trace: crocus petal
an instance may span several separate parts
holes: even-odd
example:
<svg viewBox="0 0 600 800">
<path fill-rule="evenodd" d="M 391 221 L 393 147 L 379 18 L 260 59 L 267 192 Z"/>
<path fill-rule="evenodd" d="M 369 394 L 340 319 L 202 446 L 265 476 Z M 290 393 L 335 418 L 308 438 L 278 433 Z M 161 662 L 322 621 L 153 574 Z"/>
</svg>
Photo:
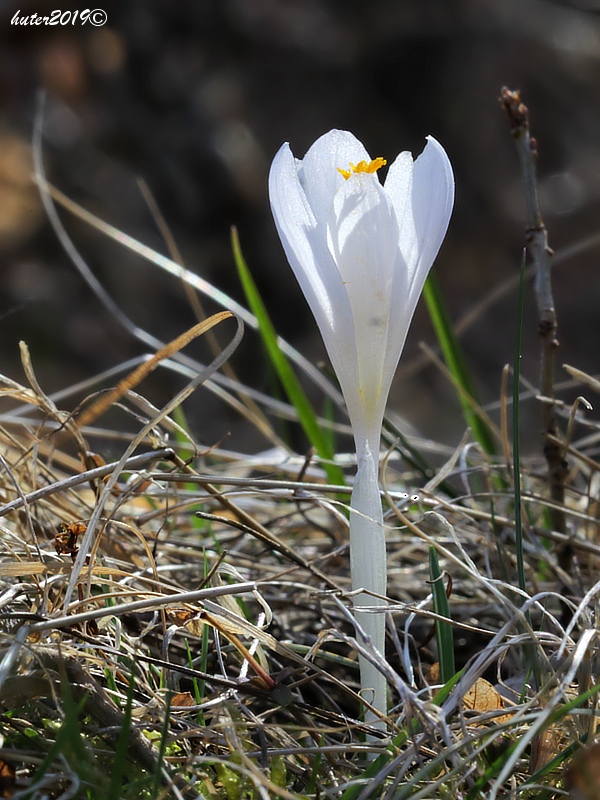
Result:
<svg viewBox="0 0 600 800">
<path fill-rule="evenodd" d="M 352 309 L 358 364 L 359 386 L 349 384 L 345 377 L 343 368 L 338 373 L 354 428 L 380 428 L 389 386 L 382 383 L 382 375 L 388 340 L 388 327 L 391 315 L 391 290 L 396 266 L 398 230 L 394 209 L 375 175 L 355 174 L 345 181 L 335 195 L 328 221 L 328 242 L 333 258 L 341 275 Z"/>
<path fill-rule="evenodd" d="M 318 225 L 298 176 L 298 164 L 288 145 L 284 144 L 274 158 L 269 175 L 269 192 L 272 211 L 280 238 L 291 267 L 315 318 L 334 369 L 349 372 L 349 380 L 358 381 L 353 320 L 351 306 L 338 269 L 327 247 L 324 226 Z"/>
<path fill-rule="evenodd" d="M 401 255 L 392 290 L 394 308 L 399 311 L 393 315 L 389 331 L 390 348 L 384 369 L 386 376 L 395 372 L 414 312 L 428 274 L 446 233 L 454 201 L 454 179 L 449 159 L 440 144 L 432 137 L 427 137 L 428 141 L 424 150 L 414 163 L 410 153 L 401 153 L 389 169 L 385 182 L 385 190 L 394 206 L 399 226 L 399 251 Z"/>
<path fill-rule="evenodd" d="M 409 275 L 402 252 L 398 251 L 396 255 L 396 265 L 389 293 L 390 299 L 390 312 L 387 339 L 382 367 L 381 384 L 385 391 L 385 400 L 386 400 L 401 356 L 415 309 L 416 303 L 412 304 L 409 294 Z"/>
<path fill-rule="evenodd" d="M 411 152 L 405 151 L 398 155 L 396 159 L 389 167 L 384 186 L 387 194 L 394 207 L 398 223 L 399 233 L 398 245 L 402 252 L 405 264 L 405 270 L 413 272 L 419 256 L 417 235 L 414 224 L 413 205 L 412 197 L 413 193 L 413 182 L 414 164 Z"/>
<path fill-rule="evenodd" d="M 414 163 L 412 183 L 412 226 L 408 225 L 409 220 L 405 217 L 406 226 L 402 225 L 400 235 L 400 246 L 405 256 L 409 273 L 409 296 L 414 309 L 427 275 L 440 248 L 448 227 L 454 200 L 454 178 L 449 159 L 441 145 L 432 137 L 428 135 L 426 147 Z M 395 207 L 401 202 L 396 190 L 396 184 L 391 184 L 389 188 L 387 179 L 385 189 L 390 195 Z M 416 236 L 416 243 L 411 242 L 410 253 L 408 251 L 411 237 Z"/>
<path fill-rule="evenodd" d="M 371 159 L 362 144 L 349 132 L 334 130 L 317 139 L 302 161 L 295 160 L 288 145 L 283 146 L 273 161 L 269 181 L 272 210 L 286 254 L 319 326 L 326 348 L 341 385 L 356 435 L 360 438 L 368 428 L 370 438 L 383 412 L 389 389 L 425 279 L 445 235 L 453 203 L 454 183 L 449 160 L 440 144 L 430 136 L 422 154 L 414 164 L 410 153 L 402 152 L 390 167 L 383 189 L 376 174 L 354 173 L 346 180 L 337 170 Z"/>
<path fill-rule="evenodd" d="M 327 277 L 336 271 L 330 256 L 326 249 L 316 255 L 312 232 L 317 228 L 317 222 L 311 209 L 298 177 L 297 163 L 287 143 L 280 148 L 274 159 L 269 173 L 269 192 L 272 211 L 279 235 L 290 263 L 303 292 L 314 314 L 329 327 L 333 327 L 333 313 Z"/>
<path fill-rule="evenodd" d="M 320 137 L 310 148 L 301 163 L 299 173 L 301 182 L 314 215 L 318 221 L 326 219 L 332 206 L 335 193 L 344 184 L 344 179 L 337 169 L 347 169 L 350 163 L 358 163 L 362 160 L 370 161 L 370 157 L 361 142 L 351 133 L 334 129 Z"/>
</svg>

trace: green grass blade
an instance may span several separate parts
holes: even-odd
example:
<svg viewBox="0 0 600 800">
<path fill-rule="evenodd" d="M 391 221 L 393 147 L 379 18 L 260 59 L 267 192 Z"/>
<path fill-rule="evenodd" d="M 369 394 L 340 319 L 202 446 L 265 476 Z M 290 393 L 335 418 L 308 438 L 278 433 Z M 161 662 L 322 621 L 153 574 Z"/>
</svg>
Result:
<svg viewBox="0 0 600 800">
<path fill-rule="evenodd" d="M 454 642 L 452 625 L 436 618 L 435 625 L 436 637 L 440 667 L 441 682 L 445 684 L 455 675 Z M 429 561 L 430 579 L 432 588 L 434 612 L 439 616 L 450 619 L 450 609 L 437 554 L 435 547 L 429 547 Z"/>
<path fill-rule="evenodd" d="M 250 309 L 258 321 L 260 334 L 272 364 L 290 401 L 297 411 L 299 421 L 309 441 L 320 458 L 324 461 L 323 465 L 330 483 L 344 486 L 346 482 L 342 469 L 333 463 L 333 453 L 328 438 L 321 429 L 314 411 L 287 359 L 278 344 L 276 332 L 243 256 L 237 232 L 233 227 L 231 236 L 233 253 L 240 280 Z"/>
<path fill-rule="evenodd" d="M 30 787 L 22 794 L 23 800 L 32 797 L 37 790 L 37 785 L 43 778 L 53 762 L 66 747 L 73 744 L 78 745 L 80 741 L 80 730 L 78 720 L 66 718 L 62 725 L 57 733 L 56 738 L 32 779 Z M 77 714 L 81 713 L 85 705 L 87 698 L 83 698 L 77 706 Z"/>
<path fill-rule="evenodd" d="M 365 770 L 362 777 L 366 781 L 374 781 L 391 759 L 397 756 L 397 749 L 405 746 L 420 729 L 418 719 L 413 719 L 408 728 L 404 728 L 392 741 L 391 746 L 383 753 L 373 760 Z M 435 705 L 441 706 L 462 676 L 463 670 L 454 674 L 450 680 L 436 692 L 432 700 Z M 357 800 L 365 788 L 364 783 L 359 783 L 351 786 L 345 790 L 341 796 L 341 800 Z"/>
<path fill-rule="evenodd" d="M 522 342 L 522 327 L 524 300 L 525 253 L 524 251 L 521 264 L 518 304 L 518 318 L 513 370 L 512 446 L 513 450 L 514 502 L 516 551 L 518 580 L 520 589 L 526 592 L 526 583 L 524 563 L 522 529 L 522 515 L 520 469 L 519 403 L 520 365 Z"/>
<path fill-rule="evenodd" d="M 476 412 L 474 408 L 479 405 L 476 389 L 449 317 L 435 273 L 431 271 L 424 287 L 423 294 L 446 364 L 452 375 L 459 390 L 458 398 L 467 424 L 474 437 L 486 454 L 493 455 L 497 451 L 494 437 L 487 424 Z"/>
<path fill-rule="evenodd" d="M 135 663 L 132 663 L 132 668 L 129 683 L 121 728 L 116 739 L 115 750 L 115 754 L 111 768 L 111 777 L 107 795 L 107 800 L 120 800 L 126 765 L 129 742 L 131 735 L 132 713 L 132 708 L 135 685 Z"/>
<path fill-rule="evenodd" d="M 78 766 L 77 772 L 80 777 L 90 773 L 91 766 L 89 756 L 82 738 L 80 719 L 88 699 L 87 692 L 76 704 L 69 684 L 63 669 L 61 671 L 61 691 L 64 713 L 64 719 L 56 734 L 55 739 L 35 773 L 28 788 L 21 794 L 22 800 L 31 800 L 39 796 L 39 785 L 55 760 L 63 754 L 73 767 Z"/>
<path fill-rule="evenodd" d="M 167 692 L 166 705 L 163 724 L 159 746 L 159 750 L 156 771 L 153 777 L 153 784 L 151 792 L 151 797 L 155 800 L 161 795 L 162 771 L 162 766 L 164 762 L 167 744 L 169 740 L 170 720 L 171 696 L 171 692 Z"/>
</svg>

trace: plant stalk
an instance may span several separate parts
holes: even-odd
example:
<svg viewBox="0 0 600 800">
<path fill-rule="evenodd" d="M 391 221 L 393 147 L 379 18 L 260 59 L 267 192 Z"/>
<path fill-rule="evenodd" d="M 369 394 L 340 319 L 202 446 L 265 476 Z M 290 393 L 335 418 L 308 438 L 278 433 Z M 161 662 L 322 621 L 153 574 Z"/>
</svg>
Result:
<svg viewBox="0 0 600 800">
<path fill-rule="evenodd" d="M 500 101 L 507 114 L 519 157 L 523 179 L 527 218 L 527 248 L 531 256 L 535 270 L 535 295 L 538 313 L 538 330 L 541 341 L 541 362 L 540 393 L 544 399 L 542 403 L 542 432 L 545 438 L 544 453 L 547 463 L 550 492 L 553 503 L 550 511 L 552 528 L 561 533 L 566 533 L 566 523 L 564 511 L 564 485 L 568 468 L 557 422 L 554 403 L 554 378 L 555 352 L 558 346 L 557 331 L 557 319 L 554 305 L 551 280 L 551 261 L 552 251 L 548 242 L 548 235 L 539 206 L 537 193 L 536 164 L 538 156 L 536 140 L 530 136 L 528 107 L 522 102 L 519 92 L 502 87 Z M 569 563 L 562 563 L 563 568 L 569 571 Z"/>
<path fill-rule="evenodd" d="M 385 533 L 383 523 L 383 514 L 378 481 L 378 445 L 372 448 L 369 439 L 357 443 L 358 467 L 351 498 L 350 529 L 350 558 L 352 590 L 363 589 L 383 597 L 374 597 L 366 592 L 359 593 L 354 599 L 355 607 L 366 606 L 373 608 L 384 607 L 387 587 L 387 569 Z M 365 656 L 359 656 L 361 688 L 365 698 L 383 715 L 387 715 L 387 684 L 385 676 Z M 385 648 L 385 612 L 355 610 L 355 617 L 366 636 L 377 658 L 384 658 Z M 364 721 L 379 728 L 385 728 L 385 723 L 372 712 L 367 710 Z"/>
</svg>

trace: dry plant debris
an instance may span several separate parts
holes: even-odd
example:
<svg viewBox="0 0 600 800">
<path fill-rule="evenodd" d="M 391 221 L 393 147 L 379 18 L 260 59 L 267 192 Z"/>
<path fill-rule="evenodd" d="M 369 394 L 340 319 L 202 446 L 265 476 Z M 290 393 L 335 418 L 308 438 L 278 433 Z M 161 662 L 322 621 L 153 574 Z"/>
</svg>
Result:
<svg viewBox="0 0 600 800">
<path fill-rule="evenodd" d="M 529 597 L 516 590 L 510 474 L 466 446 L 451 456 L 439 471 L 440 481 L 456 488 L 455 494 L 423 491 L 406 506 L 388 492 L 388 545 L 391 568 L 387 663 L 381 662 L 393 700 L 389 739 L 361 724 L 356 652 L 375 657 L 353 625 L 350 603 L 343 490 L 330 491 L 313 470 L 303 483 L 255 458 L 247 463 L 204 452 L 191 438 L 170 441 L 177 424 L 167 415 L 145 420 L 145 438 L 134 436 L 124 445 L 125 460 L 106 465 L 88 452 L 94 429 L 80 431 L 76 415 L 63 411 L 37 386 L 28 361 L 29 388 L 3 377 L 0 591 L 2 736 L 0 786 L 5 797 L 107 797 L 116 761 L 122 764 L 116 797 L 252 797 L 256 796 L 441 797 L 458 790 L 465 797 L 513 797 L 516 786 L 545 786 L 548 797 L 561 796 L 564 781 L 561 756 L 595 735 L 597 654 L 595 616 L 599 556 L 595 447 L 598 426 L 588 420 L 585 438 L 570 442 L 573 469 L 564 512 L 571 524 L 576 570 L 566 576 L 557 562 L 552 532 L 545 529 L 548 501 L 538 463 L 523 465 L 524 499 L 528 522 L 526 556 Z M 428 547 L 434 546 L 453 587 L 449 598 L 459 674 L 453 687 L 440 688 L 432 630 L 434 618 L 427 566 Z M 396 474 L 388 464 L 388 486 L 418 484 L 415 473 Z M 137 395 L 126 392 L 119 403 L 140 409 Z M 503 479 L 505 490 L 491 489 L 490 472 Z M 469 485 L 471 493 L 459 497 L 458 487 Z"/>
<path fill-rule="evenodd" d="M 81 386 L 49 398 L 38 383 L 26 344 L 20 350 L 27 386 L 0 375 L 0 796 L 16 798 L 227 798 L 338 798 L 342 800 L 442 798 L 596 798 L 599 580 L 598 421 L 583 416 L 588 401 L 543 391 L 557 425 L 543 432 L 568 470 L 553 491 L 542 457 L 520 461 L 525 589 L 517 587 L 514 485 L 505 383 L 500 400 L 499 457 L 485 454 L 465 436 L 454 452 L 414 439 L 411 453 L 426 452 L 436 466 L 425 472 L 388 431 L 389 454 L 384 467 L 389 588 L 386 659 L 375 651 L 352 615 L 347 543 L 349 487 L 326 485 L 322 465 L 310 455 L 300 460 L 273 430 L 276 415 L 294 421 L 294 409 L 240 386 L 234 373 L 218 376 L 242 337 L 242 323 L 208 367 L 180 359 L 190 382 L 159 410 L 138 389 L 143 379 L 190 340 L 233 316 L 221 312 L 167 345 L 158 344 L 147 362 L 106 392 L 102 380 L 90 379 L 80 402 Z M 250 457 L 197 443 L 179 411 L 182 404 L 202 383 L 255 424 L 272 449 Z M 385 676 L 392 701 L 385 732 L 362 723 L 370 698 L 358 695 L 358 655 L 373 661 Z M 441 681 L 448 662 L 435 634 L 449 628 L 457 673 Z M 598 380 L 571 366 L 572 386 L 598 391 Z M 437 593 L 428 568 L 432 548 L 442 569 L 445 591 Z M 41 172 L 38 146 L 37 179 L 48 214 L 50 191 Z M 127 422 L 115 430 L 100 425 L 108 412 Z M 306 372 L 321 389 L 328 382 L 314 369 Z M 344 437 L 347 428 L 336 422 L 332 433 Z M 174 262 L 178 274 L 191 286 L 188 273 Z M 66 233 L 55 219 L 55 229 L 65 245 Z M 338 451 L 340 465 L 351 463 Z"/>
</svg>

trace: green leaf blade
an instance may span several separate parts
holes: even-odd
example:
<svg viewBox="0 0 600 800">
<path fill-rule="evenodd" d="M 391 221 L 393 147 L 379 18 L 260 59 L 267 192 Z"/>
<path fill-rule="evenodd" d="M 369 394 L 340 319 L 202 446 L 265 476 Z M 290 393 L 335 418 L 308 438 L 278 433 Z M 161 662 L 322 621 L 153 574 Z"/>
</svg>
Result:
<svg viewBox="0 0 600 800">
<path fill-rule="evenodd" d="M 333 462 L 334 454 L 327 437 L 320 428 L 317 417 L 289 362 L 279 346 L 276 332 L 241 251 L 237 230 L 232 228 L 232 247 L 237 270 L 249 307 L 258 321 L 260 334 L 272 364 L 290 401 L 297 411 L 299 421 L 310 443 L 323 462 L 323 467 L 330 483 L 342 486 L 346 483 L 342 469 Z"/>
<path fill-rule="evenodd" d="M 436 618 L 435 625 L 441 681 L 445 684 L 455 675 L 454 644 L 452 625 Z M 434 612 L 440 617 L 451 619 L 450 609 L 436 550 L 432 545 L 429 549 L 429 561 L 430 579 L 432 586 Z"/>
<path fill-rule="evenodd" d="M 458 388 L 458 397 L 466 422 L 474 437 L 486 454 L 495 455 L 496 447 L 494 435 L 485 421 L 476 411 L 479 404 L 476 389 L 443 299 L 437 278 L 434 272 L 430 272 L 424 287 L 423 294 L 445 362 Z"/>
</svg>

